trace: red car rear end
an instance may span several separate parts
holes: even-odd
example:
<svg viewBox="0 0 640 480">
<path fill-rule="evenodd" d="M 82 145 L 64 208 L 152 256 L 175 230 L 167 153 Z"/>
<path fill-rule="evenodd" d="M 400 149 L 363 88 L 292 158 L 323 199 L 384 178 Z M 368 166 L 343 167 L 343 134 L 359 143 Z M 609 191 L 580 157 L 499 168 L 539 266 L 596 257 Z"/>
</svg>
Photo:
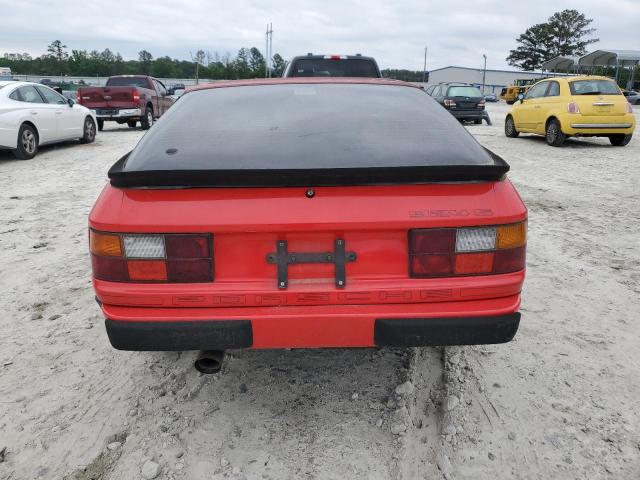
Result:
<svg viewBox="0 0 640 480">
<path fill-rule="evenodd" d="M 110 171 L 111 184 L 106 186 L 89 217 L 94 285 L 113 347 L 126 350 L 221 350 L 233 348 L 287 348 L 451 345 L 507 342 L 518 331 L 520 294 L 524 279 L 527 210 L 505 174 L 509 165 L 483 148 L 426 94 L 411 85 L 382 80 L 348 79 L 284 79 L 273 81 L 223 83 L 189 92 L 129 155 L 119 161 Z"/>
</svg>

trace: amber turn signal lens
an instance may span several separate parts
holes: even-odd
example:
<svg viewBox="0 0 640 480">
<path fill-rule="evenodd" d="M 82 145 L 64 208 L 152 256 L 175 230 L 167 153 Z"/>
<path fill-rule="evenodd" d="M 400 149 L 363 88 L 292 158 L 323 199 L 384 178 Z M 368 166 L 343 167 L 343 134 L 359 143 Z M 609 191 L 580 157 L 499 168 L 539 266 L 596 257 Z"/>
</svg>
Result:
<svg viewBox="0 0 640 480">
<path fill-rule="evenodd" d="M 520 223 L 500 226 L 497 229 L 497 237 L 496 248 L 500 250 L 520 247 L 526 244 L 526 237 L 527 225 L 525 221 Z"/>
<path fill-rule="evenodd" d="M 104 256 L 122 256 L 122 251 L 120 239 L 118 235 L 98 233 L 90 229 L 90 251 L 94 254 Z"/>
</svg>

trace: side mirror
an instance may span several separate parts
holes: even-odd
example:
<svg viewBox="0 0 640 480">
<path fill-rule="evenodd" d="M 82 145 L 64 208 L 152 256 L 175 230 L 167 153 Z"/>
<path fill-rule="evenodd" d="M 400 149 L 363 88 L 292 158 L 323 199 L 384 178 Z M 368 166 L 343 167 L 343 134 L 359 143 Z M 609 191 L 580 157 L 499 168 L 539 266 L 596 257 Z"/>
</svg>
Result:
<svg viewBox="0 0 640 480">
<path fill-rule="evenodd" d="M 524 94 L 520 93 L 522 94 L 517 95 L 519 96 L 517 97 L 521 104 L 522 102 L 523 104 L 524 98 Z"/>
<path fill-rule="evenodd" d="M 74 107 L 72 106 L 76 103 L 75 102 L 73 99 L 69 98 L 68 100 L 67 98 L 67 102 L 69 106 L 70 107 Z"/>
</svg>

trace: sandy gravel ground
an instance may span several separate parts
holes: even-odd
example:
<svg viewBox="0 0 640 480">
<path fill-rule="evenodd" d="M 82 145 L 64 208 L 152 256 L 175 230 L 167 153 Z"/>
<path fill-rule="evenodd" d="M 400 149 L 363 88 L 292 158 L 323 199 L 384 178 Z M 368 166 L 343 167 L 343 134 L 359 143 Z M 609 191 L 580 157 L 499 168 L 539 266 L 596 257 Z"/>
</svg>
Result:
<svg viewBox="0 0 640 480">
<path fill-rule="evenodd" d="M 0 151 L 0 479 L 315 479 L 369 478 L 374 479 L 640 479 L 640 323 L 640 188 L 640 135 L 623 149 L 596 139 L 570 140 L 565 148 L 553 149 L 537 137 L 505 138 L 502 131 L 506 105 L 490 105 L 494 126 L 468 126 L 481 143 L 507 158 L 513 168 L 510 176 L 530 209 L 527 281 L 523 297 L 523 322 L 514 342 L 507 345 L 440 349 L 232 352 L 219 376 L 201 376 L 192 368 L 193 354 L 119 352 L 110 348 L 90 284 L 86 217 L 104 182 L 107 168 L 139 140 L 141 131 L 111 128 L 99 134 L 96 144 L 47 147 L 32 161 L 18 161 Z"/>
</svg>

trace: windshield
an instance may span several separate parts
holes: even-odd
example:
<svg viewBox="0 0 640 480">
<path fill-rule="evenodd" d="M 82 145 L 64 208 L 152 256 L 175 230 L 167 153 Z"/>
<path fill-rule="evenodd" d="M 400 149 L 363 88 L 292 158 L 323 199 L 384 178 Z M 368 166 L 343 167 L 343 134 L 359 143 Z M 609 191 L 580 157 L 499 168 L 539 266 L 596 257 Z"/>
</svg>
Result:
<svg viewBox="0 0 640 480">
<path fill-rule="evenodd" d="M 143 88 L 147 88 L 149 87 L 147 79 L 144 77 L 114 77 L 107 80 L 106 86 L 129 86 Z"/>
<path fill-rule="evenodd" d="M 340 59 L 307 58 L 296 60 L 292 66 L 288 76 L 293 77 L 365 77 L 378 78 L 381 76 L 374 61 L 366 59 Z"/>
<path fill-rule="evenodd" d="M 479 89 L 475 87 L 467 86 L 456 86 L 448 88 L 447 97 L 481 97 L 482 95 Z"/>
<path fill-rule="evenodd" d="M 572 95 L 617 95 L 621 94 L 620 90 L 614 81 L 609 80 L 593 79 L 583 80 L 569 82 L 570 90 Z"/>
</svg>

